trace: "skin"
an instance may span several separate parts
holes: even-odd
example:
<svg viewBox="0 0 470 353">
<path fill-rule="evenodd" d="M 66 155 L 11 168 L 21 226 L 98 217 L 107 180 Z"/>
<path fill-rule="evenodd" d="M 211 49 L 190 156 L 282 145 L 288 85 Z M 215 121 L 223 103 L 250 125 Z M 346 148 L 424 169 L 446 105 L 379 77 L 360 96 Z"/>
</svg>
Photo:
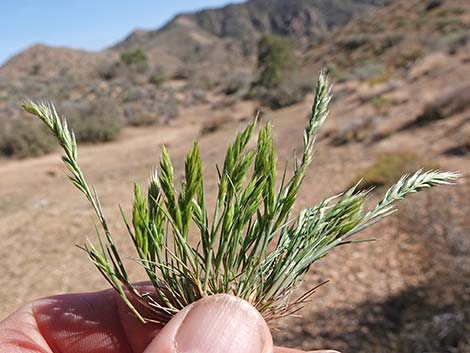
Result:
<svg viewBox="0 0 470 353">
<path fill-rule="evenodd" d="M 67 294 L 41 299 L 26 305 L 0 323 L 0 352 L 7 353 L 161 353 L 176 353 L 174 348 L 175 330 L 188 313 L 178 313 L 164 328 L 154 324 L 142 324 L 130 314 L 118 296 L 111 290 L 98 292 L 77 294 Z M 278 347 L 272 348 L 272 339 L 266 324 L 260 317 L 260 331 L 266 343 L 259 353 L 301 353 L 301 351 Z M 209 310 L 214 304 L 207 300 L 198 310 L 199 314 L 205 315 L 204 310 Z M 222 301 L 231 296 L 224 295 L 218 299 Z M 242 300 L 228 298 L 230 302 Z M 325 353 L 334 351 L 317 351 L 317 353 Z M 250 306 L 255 315 L 260 315 Z"/>
</svg>

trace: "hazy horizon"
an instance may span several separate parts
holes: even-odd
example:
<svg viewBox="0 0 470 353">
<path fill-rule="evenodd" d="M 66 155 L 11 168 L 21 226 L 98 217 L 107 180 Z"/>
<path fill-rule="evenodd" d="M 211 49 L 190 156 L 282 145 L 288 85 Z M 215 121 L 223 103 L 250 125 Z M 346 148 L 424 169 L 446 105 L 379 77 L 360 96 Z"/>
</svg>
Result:
<svg viewBox="0 0 470 353">
<path fill-rule="evenodd" d="M 59 0 L 47 0 L 39 3 L 33 0 L 23 0 L 3 4 L 4 20 L 0 22 L 0 33 L 5 34 L 0 44 L 0 66 L 23 50 L 36 44 L 41 44 L 93 51 L 101 50 L 123 39 L 131 32 L 136 29 L 154 30 L 159 28 L 176 15 L 183 12 L 191 12 L 209 8 L 219 7 L 232 3 L 240 3 L 245 1 L 239 0 L 185 0 L 177 2 L 156 2 L 149 0 L 139 0 L 131 2 L 105 0 L 97 2 L 89 0 L 63 2 Z"/>
</svg>

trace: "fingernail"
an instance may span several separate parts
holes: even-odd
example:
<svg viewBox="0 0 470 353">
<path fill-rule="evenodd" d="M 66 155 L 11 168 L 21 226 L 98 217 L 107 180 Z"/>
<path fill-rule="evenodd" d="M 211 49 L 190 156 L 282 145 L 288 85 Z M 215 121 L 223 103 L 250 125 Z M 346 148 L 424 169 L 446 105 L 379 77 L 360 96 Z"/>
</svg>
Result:
<svg viewBox="0 0 470 353">
<path fill-rule="evenodd" d="M 250 304 L 245 301 L 230 295 L 217 295 L 197 302 L 189 311 L 177 331 L 175 340 L 177 353 L 183 353 L 263 353 L 266 342 L 265 325 L 260 315 Z"/>
</svg>

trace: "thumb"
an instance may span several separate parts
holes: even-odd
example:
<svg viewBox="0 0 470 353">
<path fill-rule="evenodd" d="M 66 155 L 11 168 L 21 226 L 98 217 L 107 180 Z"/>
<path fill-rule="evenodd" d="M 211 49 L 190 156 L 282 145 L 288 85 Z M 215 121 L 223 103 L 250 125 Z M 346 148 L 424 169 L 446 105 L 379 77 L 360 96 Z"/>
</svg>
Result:
<svg viewBox="0 0 470 353">
<path fill-rule="evenodd" d="M 225 294 L 219 294 L 202 299 L 190 305 L 178 313 L 158 334 L 143 353 L 273 353 L 273 348 L 272 338 L 267 324 L 257 310 L 247 302 L 237 297 Z"/>
</svg>

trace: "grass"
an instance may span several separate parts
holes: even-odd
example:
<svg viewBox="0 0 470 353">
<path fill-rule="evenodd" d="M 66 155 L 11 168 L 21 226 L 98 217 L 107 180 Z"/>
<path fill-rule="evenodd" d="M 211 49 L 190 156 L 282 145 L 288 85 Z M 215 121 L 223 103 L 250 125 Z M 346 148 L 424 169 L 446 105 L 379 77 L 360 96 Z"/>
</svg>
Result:
<svg viewBox="0 0 470 353">
<path fill-rule="evenodd" d="M 123 214 L 124 223 L 138 254 L 140 263 L 154 287 L 154 292 L 139 292 L 133 285 L 111 234 L 96 191 L 87 181 L 79 165 L 75 138 L 65 119 L 60 119 L 52 104 L 27 101 L 23 103 L 24 109 L 43 121 L 56 137 L 64 151 L 63 160 L 70 173 L 70 181 L 86 196 L 98 219 L 98 246 L 89 241 L 83 248 L 97 268 L 109 283 L 120 295 L 129 308 L 140 320 L 165 323 L 185 306 L 204 297 L 219 293 L 232 294 L 249 301 L 269 322 L 298 311 L 316 288 L 311 289 L 299 297 L 293 294 L 312 264 L 325 256 L 336 246 L 352 243 L 355 234 L 394 212 L 394 202 L 402 199 L 408 194 L 437 185 L 449 184 L 459 176 L 455 173 L 434 171 L 420 172 L 400 179 L 390 187 L 381 201 L 371 208 L 367 208 L 368 191 L 360 191 L 354 186 L 342 194 L 331 197 L 293 216 L 292 211 L 306 172 L 313 160 L 316 135 L 327 117 L 330 98 L 330 88 L 326 74 L 322 73 L 318 79 L 312 110 L 304 134 L 304 149 L 299 158 L 294 157 L 294 171 L 289 177 L 285 169 L 279 179 L 277 172 L 277 155 L 273 140 L 271 123 L 260 128 L 256 146 L 248 150 L 248 144 L 257 127 L 256 118 L 243 129 L 228 146 L 223 166 L 217 168 L 219 175 L 219 187 L 213 211 L 207 210 L 202 163 L 197 141 L 187 155 L 185 162 L 185 175 L 180 185 L 176 188 L 172 161 L 167 150 L 163 148 L 159 166 L 152 172 L 146 191 L 134 184 L 134 199 L 131 219 Z M 136 309 L 134 302 L 140 302 L 144 310 Z"/>
</svg>

